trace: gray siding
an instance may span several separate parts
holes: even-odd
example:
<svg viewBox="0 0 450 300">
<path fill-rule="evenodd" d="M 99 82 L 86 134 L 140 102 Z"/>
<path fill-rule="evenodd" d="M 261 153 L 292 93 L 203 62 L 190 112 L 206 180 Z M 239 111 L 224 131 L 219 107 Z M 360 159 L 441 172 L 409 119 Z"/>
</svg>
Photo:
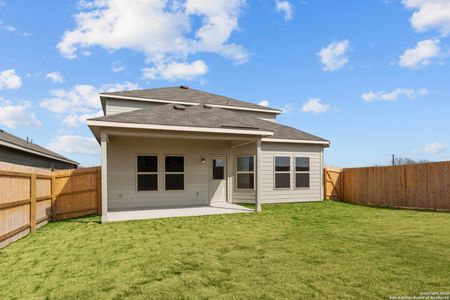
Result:
<svg viewBox="0 0 450 300">
<path fill-rule="evenodd" d="M 105 99 L 105 115 L 112 115 L 124 112 L 127 112 L 139 109 L 148 108 L 164 104 L 166 103 L 158 103 L 152 102 L 138 101 L 118 99 Z M 271 113 L 258 112 L 250 111 L 237 110 L 233 110 L 233 111 L 265 120 L 275 122 L 276 120 L 276 115 Z"/>
<path fill-rule="evenodd" d="M 319 201 L 323 200 L 322 189 L 322 155 L 323 147 L 319 145 L 295 144 L 271 143 L 263 143 L 262 148 L 262 203 L 304 202 L 311 201 Z M 274 182 L 274 156 L 287 156 L 291 157 L 291 188 L 287 190 L 275 189 Z M 294 164 L 294 156 L 310 157 L 310 188 L 295 189 Z"/>
<path fill-rule="evenodd" d="M 151 139 L 128 137 L 118 137 L 112 136 L 108 145 L 108 206 L 109 210 L 132 208 L 147 208 L 200 205 L 209 205 L 209 182 L 208 163 L 202 165 L 201 158 L 207 159 L 209 155 L 229 155 L 229 142 L 220 141 L 184 140 L 162 139 Z M 137 154 L 147 154 L 158 155 L 159 159 L 158 169 L 158 191 L 137 191 L 136 158 Z M 181 155 L 185 157 L 185 191 L 164 191 L 164 155 Z"/>
<path fill-rule="evenodd" d="M 4 146 L 0 146 L 0 161 L 21 165 L 42 168 L 51 169 L 52 167 L 55 169 L 73 169 L 77 167 L 76 165 L 63 162 L 49 158 L 44 157 L 33 154 Z"/>
<path fill-rule="evenodd" d="M 261 203 L 276 203 L 299 202 L 320 201 L 323 199 L 322 186 L 322 146 L 301 144 L 273 143 L 262 143 L 262 181 L 261 194 L 262 196 Z M 291 189 L 275 189 L 274 180 L 274 156 L 289 156 L 291 159 Z M 310 188 L 295 189 L 294 164 L 294 156 L 310 157 Z M 254 191 L 239 191 L 234 188 L 233 202 L 238 203 L 254 203 L 256 195 Z M 242 149 L 238 148 L 235 152 L 233 162 L 233 169 L 235 173 L 236 167 L 236 157 L 240 154 L 250 154 L 255 155 L 255 145 L 251 144 Z"/>
</svg>

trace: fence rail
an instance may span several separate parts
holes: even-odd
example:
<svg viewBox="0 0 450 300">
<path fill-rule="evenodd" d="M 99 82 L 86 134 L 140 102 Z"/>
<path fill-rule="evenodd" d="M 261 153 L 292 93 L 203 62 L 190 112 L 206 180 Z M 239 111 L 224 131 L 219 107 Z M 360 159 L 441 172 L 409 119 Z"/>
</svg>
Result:
<svg viewBox="0 0 450 300">
<path fill-rule="evenodd" d="M 326 199 L 342 200 L 348 202 L 376 206 L 380 206 L 434 210 L 441 210 L 450 211 L 450 162 L 438 162 L 413 165 L 409 165 L 381 167 L 331 169 L 324 169 L 324 182 L 325 186 L 324 191 Z"/>
<path fill-rule="evenodd" d="M 34 232 L 49 221 L 61 220 L 101 212 L 101 202 L 100 167 L 72 170 L 53 171 L 4 163 L 0 163 L 0 248 L 30 233 Z"/>
</svg>

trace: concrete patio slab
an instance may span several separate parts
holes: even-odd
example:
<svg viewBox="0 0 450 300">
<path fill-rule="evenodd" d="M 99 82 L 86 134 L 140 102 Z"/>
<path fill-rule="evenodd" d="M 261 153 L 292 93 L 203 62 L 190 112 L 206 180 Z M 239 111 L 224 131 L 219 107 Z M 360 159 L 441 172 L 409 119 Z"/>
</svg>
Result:
<svg viewBox="0 0 450 300">
<path fill-rule="evenodd" d="M 106 222 L 113 222 L 131 220 L 156 219 L 161 218 L 180 217 L 197 216 L 208 215 L 227 214 L 246 213 L 253 212 L 254 210 L 239 205 L 228 203 L 222 203 L 218 204 L 212 204 L 209 206 L 201 206 L 181 207 L 154 209 L 142 209 L 122 211 L 116 211 L 108 212 Z"/>
</svg>

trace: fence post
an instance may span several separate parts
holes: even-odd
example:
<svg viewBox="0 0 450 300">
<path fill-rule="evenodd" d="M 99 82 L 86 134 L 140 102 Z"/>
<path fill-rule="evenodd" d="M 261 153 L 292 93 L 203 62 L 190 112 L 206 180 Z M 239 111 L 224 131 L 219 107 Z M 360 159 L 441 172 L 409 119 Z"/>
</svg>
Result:
<svg viewBox="0 0 450 300">
<path fill-rule="evenodd" d="M 54 173 L 54 171 L 52 171 L 51 180 L 51 220 L 54 221 L 56 220 L 56 177 Z"/>
<path fill-rule="evenodd" d="M 32 173 L 30 179 L 30 229 L 31 233 L 35 233 L 36 231 L 36 179 L 37 177 L 35 173 Z"/>
<path fill-rule="evenodd" d="M 325 167 L 323 170 L 323 182 L 324 190 L 324 194 L 323 196 L 326 201 L 327 199 L 327 181 L 326 176 L 327 170 Z"/>
</svg>

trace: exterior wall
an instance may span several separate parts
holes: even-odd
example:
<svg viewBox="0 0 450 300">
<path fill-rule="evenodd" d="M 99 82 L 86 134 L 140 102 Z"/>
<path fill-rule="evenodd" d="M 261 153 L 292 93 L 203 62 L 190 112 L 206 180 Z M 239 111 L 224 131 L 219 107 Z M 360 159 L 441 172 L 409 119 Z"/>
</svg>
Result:
<svg viewBox="0 0 450 300">
<path fill-rule="evenodd" d="M 3 146 L 0 146 L 0 161 L 21 165 L 33 167 L 43 168 L 50 169 L 53 167 L 55 169 L 73 169 L 77 167 L 76 165 L 67 163 L 49 158 L 44 157 L 29 153 Z"/>
<path fill-rule="evenodd" d="M 158 103 L 139 101 L 128 100 L 116 99 L 106 99 L 105 102 L 105 115 L 111 115 L 124 112 L 127 112 L 140 109 L 152 107 L 157 106 L 162 104 L 163 103 Z"/>
<path fill-rule="evenodd" d="M 323 200 L 322 185 L 322 155 L 323 147 L 320 145 L 294 144 L 272 143 L 262 143 L 262 189 L 261 193 L 262 197 L 261 202 L 266 203 L 299 202 L 318 201 Z M 274 172 L 274 156 L 291 156 L 291 189 L 275 189 Z M 310 157 L 310 187 L 295 189 L 294 164 L 293 160 L 295 156 Z"/>
<path fill-rule="evenodd" d="M 107 147 L 108 175 L 108 210 L 127 209 L 201 205 L 208 205 L 210 200 L 209 195 L 209 168 L 208 155 L 228 155 L 230 150 L 229 141 L 183 140 L 112 136 Z M 158 191 L 137 191 L 136 156 L 139 154 L 149 154 L 158 155 Z M 185 189 L 181 191 L 164 191 L 164 155 L 181 155 L 185 157 Z M 202 158 L 207 160 L 206 164 L 201 163 Z"/>
<path fill-rule="evenodd" d="M 319 145 L 296 144 L 278 143 L 262 143 L 262 170 L 261 203 L 276 203 L 297 202 L 320 201 L 323 199 L 322 185 L 322 167 L 323 147 Z M 274 172 L 274 156 L 291 156 L 291 189 L 275 189 Z M 293 156 L 310 157 L 310 188 L 303 188 L 299 189 L 293 188 L 295 186 L 294 167 Z M 238 191 L 234 188 L 233 203 L 254 203 L 256 195 L 254 191 Z M 240 154 L 255 154 L 256 144 L 251 144 L 245 147 L 236 149 L 233 161 L 233 176 L 235 176 L 236 164 L 236 157 Z"/>
<path fill-rule="evenodd" d="M 152 107 L 165 104 L 163 103 L 156 103 L 152 102 L 138 101 L 118 99 L 105 99 L 105 115 L 111 115 L 119 113 L 132 111 L 134 110 Z M 271 113 L 258 112 L 250 111 L 236 110 L 232 111 L 250 116 L 258 118 L 269 121 L 276 122 L 276 115 Z"/>
</svg>

